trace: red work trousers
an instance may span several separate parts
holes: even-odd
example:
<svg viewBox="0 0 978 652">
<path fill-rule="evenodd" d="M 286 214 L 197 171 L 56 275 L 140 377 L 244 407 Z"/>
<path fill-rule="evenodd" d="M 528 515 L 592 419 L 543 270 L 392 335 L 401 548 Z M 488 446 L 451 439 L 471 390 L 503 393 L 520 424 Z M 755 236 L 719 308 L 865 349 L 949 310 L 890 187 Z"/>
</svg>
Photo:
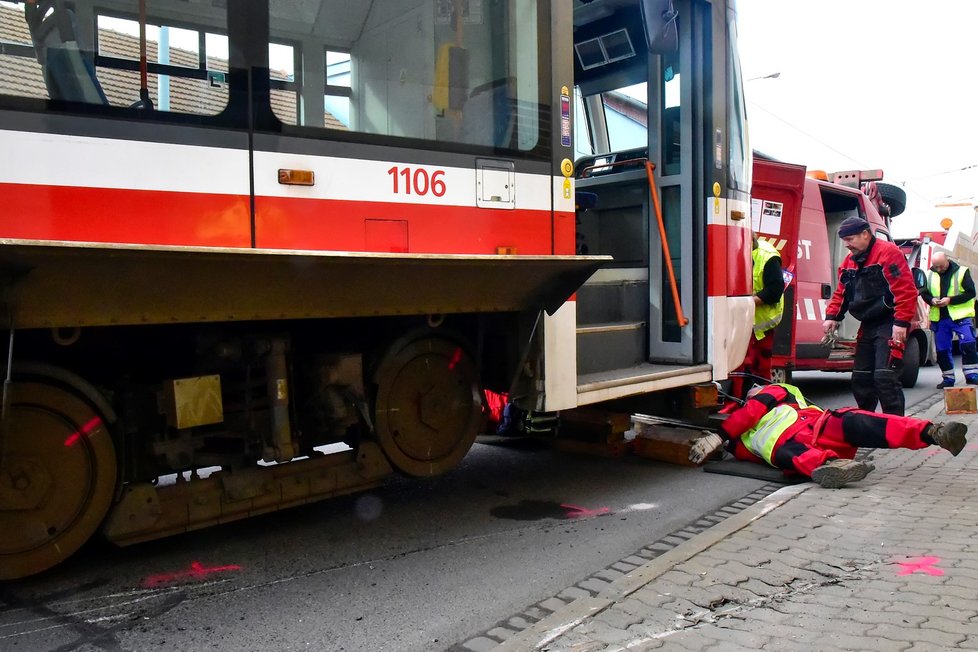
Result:
<svg viewBox="0 0 978 652">
<path fill-rule="evenodd" d="M 931 445 L 921 438 L 930 421 L 910 417 L 865 411 L 855 408 L 831 410 L 818 421 L 819 430 L 816 434 L 812 425 L 806 425 L 793 433 L 784 435 L 783 440 L 775 448 L 772 459 L 776 467 L 789 472 L 796 471 L 809 477 L 814 469 L 835 458 L 854 458 L 858 447 L 888 449 L 902 448 L 915 450 Z"/>
<path fill-rule="evenodd" d="M 752 330 L 748 348 L 743 363 L 735 372 L 752 374 L 767 380 L 771 380 L 774 329 L 767 331 L 763 339 L 757 341 L 756 336 Z M 741 399 L 745 398 L 746 393 L 757 381 L 752 378 L 732 375 L 731 395 Z"/>
</svg>

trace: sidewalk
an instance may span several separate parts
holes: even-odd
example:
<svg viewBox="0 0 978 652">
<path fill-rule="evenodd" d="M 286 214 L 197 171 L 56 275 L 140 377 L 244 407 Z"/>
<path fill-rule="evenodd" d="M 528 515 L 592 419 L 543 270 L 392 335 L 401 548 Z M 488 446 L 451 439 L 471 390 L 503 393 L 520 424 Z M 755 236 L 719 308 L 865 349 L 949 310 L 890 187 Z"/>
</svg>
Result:
<svg viewBox="0 0 978 652">
<path fill-rule="evenodd" d="M 585 652 L 632 650 L 849 650 L 978 650 L 978 414 L 950 417 L 969 424 L 969 444 L 957 458 L 941 449 L 874 451 L 876 470 L 863 481 L 835 491 L 807 483 L 780 490 L 616 580 L 596 596 L 579 599 L 555 611 L 496 648 L 501 651 L 539 650 Z M 942 401 L 915 415 L 929 420 L 945 420 Z"/>
</svg>

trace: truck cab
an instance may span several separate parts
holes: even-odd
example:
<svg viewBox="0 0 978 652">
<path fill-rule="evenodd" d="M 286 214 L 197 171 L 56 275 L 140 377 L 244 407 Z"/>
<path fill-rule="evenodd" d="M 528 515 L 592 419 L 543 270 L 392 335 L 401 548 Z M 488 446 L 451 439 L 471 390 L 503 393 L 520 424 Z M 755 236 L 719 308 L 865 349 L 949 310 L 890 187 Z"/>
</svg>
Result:
<svg viewBox="0 0 978 652">
<path fill-rule="evenodd" d="M 840 172 L 829 174 L 819 171 L 807 171 L 804 166 L 778 162 L 755 152 L 753 168 L 752 219 L 755 233 L 772 243 L 781 253 L 786 282 L 785 315 L 775 332 L 773 366 L 774 381 L 788 380 L 795 370 L 851 371 L 859 322 L 849 314 L 841 323 L 834 344 L 823 343 L 823 327 L 827 305 L 838 282 L 837 269 L 848 253 L 837 234 L 839 226 L 846 217 L 857 216 L 867 220 L 878 240 L 891 240 L 890 218 L 902 212 L 905 205 L 905 195 L 901 189 L 882 182 L 882 170 Z M 904 387 L 915 386 L 920 365 L 933 361 L 932 334 L 929 329 L 926 307 L 918 302 L 918 310 L 910 328 L 901 381 Z"/>
</svg>

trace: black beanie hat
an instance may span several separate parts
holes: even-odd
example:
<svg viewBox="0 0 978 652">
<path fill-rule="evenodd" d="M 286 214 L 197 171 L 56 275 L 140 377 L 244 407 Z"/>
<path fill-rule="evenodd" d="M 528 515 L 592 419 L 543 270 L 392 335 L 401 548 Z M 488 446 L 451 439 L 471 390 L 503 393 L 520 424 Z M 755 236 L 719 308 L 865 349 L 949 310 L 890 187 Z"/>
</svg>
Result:
<svg viewBox="0 0 978 652">
<path fill-rule="evenodd" d="M 857 234 L 865 230 L 869 230 L 870 226 L 867 220 L 857 216 L 851 216 L 843 220 L 839 228 L 838 234 L 840 238 Z"/>
</svg>

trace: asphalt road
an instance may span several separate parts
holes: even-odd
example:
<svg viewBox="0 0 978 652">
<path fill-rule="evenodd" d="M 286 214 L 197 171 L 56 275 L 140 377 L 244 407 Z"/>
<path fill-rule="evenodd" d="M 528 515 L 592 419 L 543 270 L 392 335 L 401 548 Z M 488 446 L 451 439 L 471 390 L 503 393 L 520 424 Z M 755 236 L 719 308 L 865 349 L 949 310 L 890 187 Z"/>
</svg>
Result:
<svg viewBox="0 0 978 652">
<path fill-rule="evenodd" d="M 823 408 L 836 408 L 854 405 L 850 389 L 851 373 L 806 372 L 796 372 L 791 381 L 800 388 L 807 397 Z M 935 365 L 921 368 L 915 387 L 904 390 L 908 412 L 915 404 L 929 400 L 937 394 L 936 386 L 942 377 L 939 368 Z M 959 386 L 963 384 L 960 367 L 960 358 L 956 358 L 955 363 L 958 375 Z"/>
<path fill-rule="evenodd" d="M 0 585 L 0 650 L 238 650 L 439 650 L 465 640 L 670 533 L 766 484 L 762 481 L 722 475 L 636 458 L 607 459 L 561 454 L 527 441 L 505 446 L 476 445 L 457 470 L 436 480 L 395 479 L 378 490 L 124 549 L 98 544 L 89 546 L 64 565 L 36 578 Z M 850 404 L 847 374 L 798 374 L 794 381 L 815 401 L 829 408 Z M 918 389 L 908 392 L 908 405 L 935 391 L 937 369 L 923 369 Z"/>
</svg>

